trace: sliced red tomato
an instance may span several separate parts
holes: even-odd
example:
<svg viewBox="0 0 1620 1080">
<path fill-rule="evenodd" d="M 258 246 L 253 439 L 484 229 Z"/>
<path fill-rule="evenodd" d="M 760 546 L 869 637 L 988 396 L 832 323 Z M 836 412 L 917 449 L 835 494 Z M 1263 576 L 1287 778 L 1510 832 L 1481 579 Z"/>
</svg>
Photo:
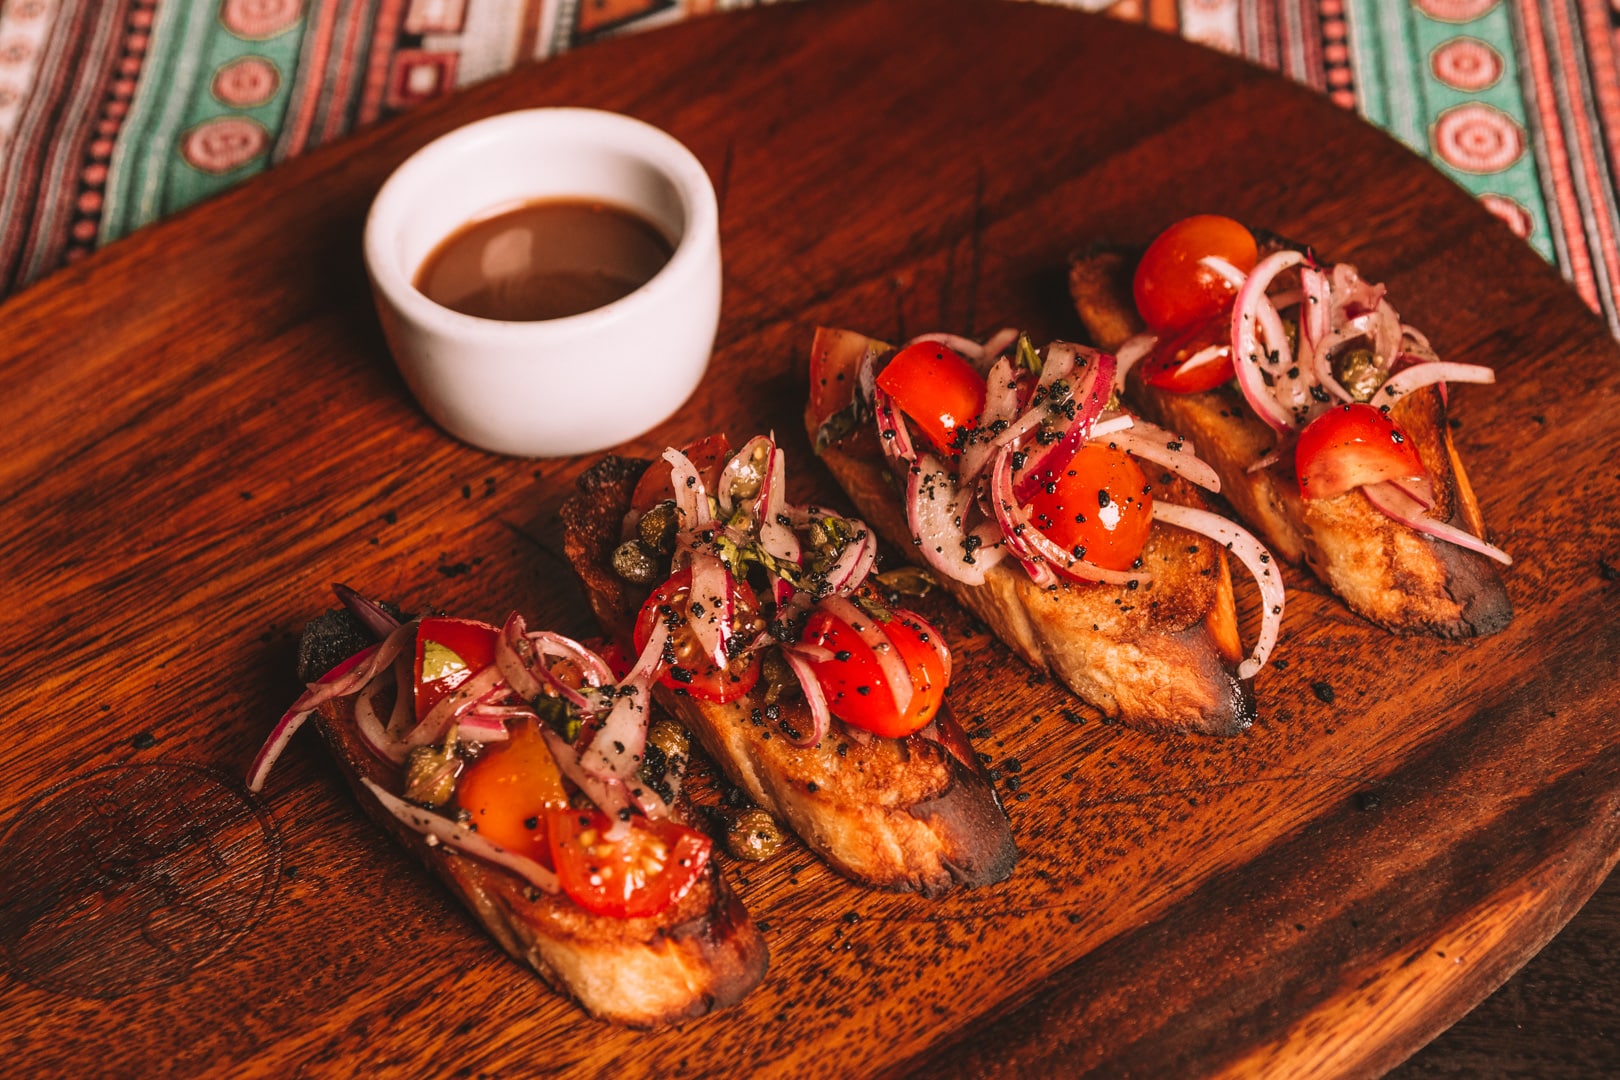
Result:
<svg viewBox="0 0 1620 1080">
<path fill-rule="evenodd" d="M 1315 419 L 1300 433 L 1294 457 L 1301 495 L 1306 498 L 1331 498 L 1360 486 L 1390 480 L 1425 478 L 1427 473 L 1409 437 L 1387 416 L 1373 405 L 1351 403 L 1335 406 Z"/>
<path fill-rule="evenodd" d="M 422 619 L 417 633 L 415 654 L 416 714 L 419 723 L 445 697 L 476 673 L 494 662 L 496 644 L 499 634 L 497 628 L 475 620 L 430 617 Z"/>
<path fill-rule="evenodd" d="M 683 568 L 665 581 L 646 601 L 639 612 L 633 639 L 638 656 L 649 639 L 656 621 L 673 613 L 678 624 L 671 629 L 672 663 L 667 666 L 660 678 L 662 684 L 702 700 L 723 703 L 744 695 L 757 683 L 761 666 L 756 655 L 731 661 L 725 668 L 718 667 L 704 652 L 688 623 L 691 588 L 691 571 Z M 736 633 L 752 637 L 758 630 L 758 598 L 746 581 L 735 580 L 733 623 Z"/>
<path fill-rule="evenodd" d="M 653 916 L 682 898 L 696 882 L 710 859 L 712 844 L 706 835 L 666 819 L 635 818 L 627 835 L 616 842 L 605 839 L 611 819 L 597 809 L 551 810 L 545 814 L 553 863 L 565 893 L 588 912 L 615 917 Z"/>
<path fill-rule="evenodd" d="M 1177 393 L 1191 393 L 1211 390 L 1234 378 L 1229 315 L 1225 310 L 1214 318 L 1161 339 L 1143 364 L 1142 379 L 1147 385 Z M 1208 350 L 1213 350 L 1189 370 L 1183 371 L 1181 366 Z"/>
<path fill-rule="evenodd" d="M 725 435 L 713 434 L 683 447 L 682 451 L 694 465 L 709 492 L 713 493 L 720 474 L 733 452 Z M 650 464 L 639 480 L 632 496 L 630 511 L 633 517 L 637 517 L 659 503 L 672 497 L 671 480 L 672 466 L 660 457 Z"/>
<path fill-rule="evenodd" d="M 534 719 L 525 719 L 512 723 L 508 742 L 490 744 L 457 781 L 455 803 L 471 815 L 470 820 L 481 836 L 508 850 L 551 866 L 552 861 L 545 815 L 550 810 L 567 809 L 568 798 L 559 769 Z"/>
<path fill-rule="evenodd" d="M 1209 319 L 1231 304 L 1237 290 L 1216 272 L 1201 264 L 1203 257 L 1220 257 L 1244 273 L 1252 271 L 1258 259 L 1257 245 L 1250 231 L 1237 221 L 1218 215 L 1198 215 L 1178 221 L 1158 236 L 1146 250 L 1134 276 L 1133 291 L 1138 310 L 1150 329 L 1161 333 L 1175 331 Z"/>
<path fill-rule="evenodd" d="M 1055 543 L 1090 563 L 1112 570 L 1128 570 L 1141 554 L 1152 527 L 1152 497 L 1143 471 L 1128 454 L 1099 442 L 1083 445 L 1054 484 L 1039 490 L 1031 503 L 1031 521 Z"/>
<path fill-rule="evenodd" d="M 947 663 L 936 648 L 937 633 L 915 613 L 896 609 L 888 621 L 873 620 L 904 662 L 913 682 L 913 697 L 903 715 L 897 708 L 893 690 L 872 647 L 844 620 L 820 607 L 810 613 L 801 636 L 801 643 L 831 650 L 834 659 L 811 662 L 811 667 L 824 692 L 831 713 L 847 723 L 883 737 L 905 737 L 930 723 L 941 705 L 948 680 Z"/>
<path fill-rule="evenodd" d="M 959 431 L 973 427 L 985 407 L 986 389 L 984 380 L 962 356 L 940 343 L 920 342 L 900 350 L 877 377 L 877 384 L 941 452 L 958 453 L 961 449 L 956 443 Z"/>
</svg>

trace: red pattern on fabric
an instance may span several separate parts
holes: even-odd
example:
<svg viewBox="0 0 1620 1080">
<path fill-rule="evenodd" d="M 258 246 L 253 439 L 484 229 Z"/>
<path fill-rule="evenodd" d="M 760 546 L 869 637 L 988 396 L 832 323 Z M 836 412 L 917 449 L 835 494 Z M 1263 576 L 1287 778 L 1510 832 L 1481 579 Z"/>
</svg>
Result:
<svg viewBox="0 0 1620 1080">
<path fill-rule="evenodd" d="M 311 0 L 318 7 L 311 13 L 301 59 L 295 112 L 290 114 L 282 129 L 280 157 L 289 158 L 302 153 L 308 145 L 320 99 L 320 92 L 327 69 L 327 58 L 330 51 L 340 0 Z"/>
<path fill-rule="evenodd" d="M 1599 310 L 1599 300 L 1591 257 L 1586 240 L 1581 209 L 1571 178 L 1571 163 L 1563 132 L 1549 54 L 1538 0 L 1518 0 L 1517 6 L 1522 22 L 1527 49 L 1527 66 L 1535 89 L 1534 102 L 1552 172 L 1551 180 L 1556 203 L 1570 279 L 1583 300 L 1594 310 Z"/>
</svg>

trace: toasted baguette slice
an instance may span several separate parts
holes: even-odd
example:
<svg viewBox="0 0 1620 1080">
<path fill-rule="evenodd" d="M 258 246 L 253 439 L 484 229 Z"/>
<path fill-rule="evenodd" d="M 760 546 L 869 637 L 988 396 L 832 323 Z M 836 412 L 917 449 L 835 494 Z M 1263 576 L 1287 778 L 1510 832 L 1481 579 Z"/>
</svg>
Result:
<svg viewBox="0 0 1620 1080">
<path fill-rule="evenodd" d="M 1003 880 L 1011 873 L 1017 853 L 1004 812 L 961 727 L 944 707 L 927 729 L 903 739 L 881 738 L 854 730 L 833 718 L 829 735 L 813 747 L 799 748 L 782 736 L 785 730 L 810 730 L 809 710 L 802 701 L 780 701 L 770 719 L 757 692 L 725 704 L 703 702 L 659 685 L 654 691 L 660 704 L 686 724 L 725 773 L 759 805 L 786 823 L 807 845 L 843 875 L 868 886 L 938 895 L 955 885 L 978 886 Z M 624 524 L 636 484 L 648 462 L 607 457 L 581 476 L 579 490 L 562 508 L 566 552 L 604 629 L 627 644 L 634 621 L 647 592 L 623 581 L 611 570 L 611 554 L 625 537 Z"/>
<path fill-rule="evenodd" d="M 1028 664 L 1049 671 L 1086 702 L 1126 724 L 1140 729 L 1230 735 L 1246 729 L 1254 720 L 1253 696 L 1234 672 L 1243 656 L 1226 552 L 1207 537 L 1156 522 L 1142 556 L 1142 570 L 1152 578 L 1136 589 L 1112 584 L 1065 584 L 1054 591 L 1039 587 L 1010 559 L 989 569 L 984 585 L 969 585 L 946 578 L 940 582 Z M 816 439 L 827 420 L 853 403 L 858 364 L 868 351 L 886 352 L 889 346 L 851 331 L 818 329 L 810 357 L 811 393 L 805 416 L 807 430 L 823 460 L 868 523 L 921 566 L 901 498 L 876 439 L 866 427 L 830 441 Z M 1193 486 L 1167 473 L 1154 479 L 1154 498 L 1202 508 L 1202 498 Z"/>
<path fill-rule="evenodd" d="M 589 914 L 564 895 L 543 893 L 508 871 L 440 844 L 432 844 L 392 815 L 362 784 L 364 778 L 397 795 L 401 784 L 397 769 L 370 752 L 354 723 L 352 697 L 325 703 L 315 716 L 317 727 L 366 814 L 440 878 L 509 955 L 534 969 L 549 985 L 574 999 L 596 1018 L 635 1027 L 652 1027 L 694 1018 L 739 1001 L 764 977 L 768 963 L 767 944 L 738 899 L 730 892 L 713 861 L 684 897 L 657 916 L 622 919 Z"/>
<path fill-rule="evenodd" d="M 1150 419 L 1185 435 L 1222 479 L 1222 494 L 1276 554 L 1296 564 L 1303 562 L 1355 612 L 1392 631 L 1462 638 L 1499 632 L 1511 620 L 1511 605 L 1495 562 L 1477 553 L 1424 535 L 1381 514 L 1358 489 L 1333 498 L 1303 500 L 1289 462 L 1250 473 L 1248 467 L 1271 450 L 1275 439 L 1232 383 L 1205 393 L 1177 394 L 1146 386 L 1133 372 L 1127 381 L 1127 397 Z M 1435 518 L 1484 537 L 1483 517 L 1450 436 L 1443 399 L 1432 385 L 1395 403 L 1390 416 L 1409 435 L 1435 486 Z M 1070 290 L 1079 315 L 1098 348 L 1113 349 L 1143 329 L 1129 289 L 1134 259 L 1114 251 L 1079 256 L 1071 263 Z"/>
</svg>

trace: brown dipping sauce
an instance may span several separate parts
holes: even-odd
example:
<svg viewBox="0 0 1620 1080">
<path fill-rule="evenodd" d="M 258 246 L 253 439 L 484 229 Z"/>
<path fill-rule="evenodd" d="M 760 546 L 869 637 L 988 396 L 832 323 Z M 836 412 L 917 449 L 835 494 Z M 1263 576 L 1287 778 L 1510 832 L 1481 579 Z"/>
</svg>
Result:
<svg viewBox="0 0 1620 1080">
<path fill-rule="evenodd" d="M 630 293 L 652 278 L 671 258 L 673 246 L 660 229 L 629 210 L 589 200 L 551 199 L 535 201 L 467 223 L 437 245 L 418 270 L 415 287 L 436 303 L 465 314 L 499 321 L 535 321 L 560 318 L 599 308 Z"/>
</svg>

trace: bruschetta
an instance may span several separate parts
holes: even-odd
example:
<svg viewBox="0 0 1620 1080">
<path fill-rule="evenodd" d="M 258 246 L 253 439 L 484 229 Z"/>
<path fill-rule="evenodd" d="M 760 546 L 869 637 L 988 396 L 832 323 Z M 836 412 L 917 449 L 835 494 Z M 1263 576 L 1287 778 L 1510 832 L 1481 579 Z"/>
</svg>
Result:
<svg viewBox="0 0 1620 1080">
<path fill-rule="evenodd" d="M 1280 557 L 1305 564 L 1354 611 L 1391 631 L 1461 638 L 1494 633 L 1511 621 L 1511 605 L 1498 568 L 1512 560 L 1487 540 L 1483 517 L 1450 434 L 1445 384 L 1492 382 L 1490 367 L 1439 361 L 1424 335 L 1401 320 L 1382 286 L 1364 281 L 1353 266 L 1323 264 L 1307 249 L 1255 234 L 1232 219 L 1203 214 L 1172 225 L 1139 258 L 1116 251 L 1091 252 L 1072 261 L 1069 286 L 1079 315 L 1097 346 L 1117 352 L 1127 398 L 1147 416 L 1194 439 L 1222 480 L 1222 494 Z"/>
<path fill-rule="evenodd" d="M 257 792 L 297 727 L 311 716 L 365 812 L 432 870 L 506 952 L 600 1019 L 641 1028 L 690 1019 L 738 1001 L 764 977 L 769 956 L 762 936 L 709 857 L 711 841 L 684 823 L 680 787 L 686 761 L 676 745 L 647 758 L 648 768 L 626 780 L 607 781 L 584 772 L 568 739 L 597 711 L 610 707 L 619 690 L 604 660 L 562 635 L 528 631 L 515 613 L 501 628 L 469 620 L 427 617 L 401 623 L 384 608 L 348 593 L 344 599 L 382 639 L 368 641 L 357 618 L 342 610 L 312 621 L 300 651 L 318 677 L 284 715 L 250 768 L 249 788 Z"/>
<path fill-rule="evenodd" d="M 1235 735 L 1254 721 L 1253 699 L 1247 682 L 1264 663 L 1277 637 L 1285 597 L 1280 575 L 1254 537 L 1206 509 L 1196 485 L 1215 486 L 1214 476 L 1181 437 L 1140 422 L 1111 403 L 1112 356 L 1057 341 L 1040 356 L 1023 336 L 1006 332 L 984 345 L 946 335 L 927 335 L 898 350 L 855 332 L 822 328 L 811 346 L 806 428 L 819 455 L 863 515 L 909 558 L 923 566 L 1029 664 L 1051 672 L 1087 703 L 1128 725 L 1144 729 Z M 1246 658 L 1241 645 L 1227 552 L 1234 553 L 1260 584 L 1263 612 L 1259 640 Z"/>
<path fill-rule="evenodd" d="M 735 453 L 718 435 L 652 462 L 609 457 L 592 466 L 562 510 L 566 551 L 604 628 L 645 666 L 661 659 L 665 668 L 653 687 L 658 700 L 686 725 L 734 783 L 840 873 L 866 886 L 938 895 L 954 886 L 978 886 L 1005 879 L 1017 859 L 1011 831 L 989 778 L 943 699 L 951 661 L 944 639 L 917 614 L 889 607 L 866 583 L 876 559 L 876 539 L 863 523 L 823 508 L 790 504 L 784 499 L 785 455 L 768 436 L 755 437 Z M 603 727 L 582 756 L 585 767 L 609 774 L 631 768 L 642 743 L 635 723 Z"/>
</svg>

